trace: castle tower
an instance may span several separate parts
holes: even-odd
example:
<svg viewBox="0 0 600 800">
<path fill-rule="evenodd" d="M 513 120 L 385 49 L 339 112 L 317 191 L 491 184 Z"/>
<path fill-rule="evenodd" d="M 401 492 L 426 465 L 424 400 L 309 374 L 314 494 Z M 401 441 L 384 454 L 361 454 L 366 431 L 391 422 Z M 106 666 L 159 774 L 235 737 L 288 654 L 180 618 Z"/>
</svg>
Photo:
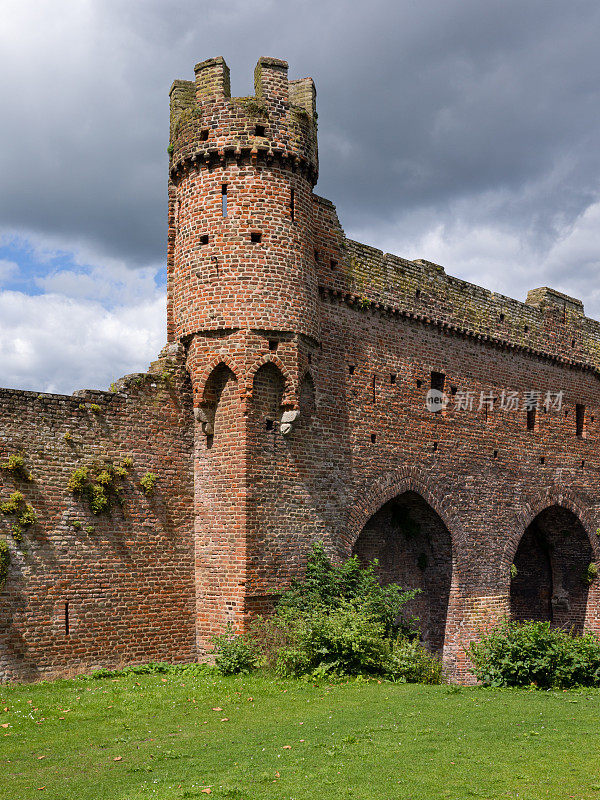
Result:
<svg viewBox="0 0 600 800">
<path fill-rule="evenodd" d="M 220 56 L 195 65 L 196 82 L 175 80 L 170 93 L 171 103 L 168 266 L 168 340 L 184 344 L 193 387 L 196 422 L 195 478 L 197 634 L 200 652 L 211 635 L 228 622 L 240 626 L 248 609 L 250 543 L 253 537 L 248 498 L 248 464 L 252 459 L 253 408 L 260 408 L 266 422 L 287 433 L 297 413 L 298 383 L 319 340 L 318 295 L 312 231 L 312 191 L 318 172 L 315 101 L 316 94 L 312 78 L 289 81 L 286 61 L 261 57 L 255 71 L 255 96 L 231 98 L 228 66 Z"/>
</svg>

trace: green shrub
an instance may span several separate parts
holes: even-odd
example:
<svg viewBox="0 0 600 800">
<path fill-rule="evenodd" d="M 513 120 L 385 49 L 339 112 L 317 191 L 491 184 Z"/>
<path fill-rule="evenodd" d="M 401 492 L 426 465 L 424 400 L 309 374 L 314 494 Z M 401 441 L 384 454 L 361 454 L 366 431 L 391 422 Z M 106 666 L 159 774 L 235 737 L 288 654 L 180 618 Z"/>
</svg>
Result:
<svg viewBox="0 0 600 800">
<path fill-rule="evenodd" d="M 188 676 L 203 675 L 211 673 L 213 669 L 210 665 L 203 663 L 175 664 L 160 662 L 152 662 L 144 664 L 113 670 L 106 668 L 102 668 L 95 670 L 88 676 L 81 676 L 82 680 L 90 679 L 111 678 L 128 675 L 163 674 L 180 674 Z"/>
<path fill-rule="evenodd" d="M 549 622 L 513 622 L 505 621 L 487 633 L 477 642 L 471 643 L 468 649 L 468 655 L 473 665 L 474 675 L 486 686 L 535 686 L 539 688 L 567 688 L 575 686 L 600 686 L 600 641 L 591 631 L 579 636 L 559 628 L 553 628 Z"/>
<path fill-rule="evenodd" d="M 0 469 L 11 472 L 13 476 L 19 479 L 27 481 L 32 481 L 33 477 L 25 465 L 24 457 L 20 454 L 13 454 L 8 457 L 8 461 L 0 465 Z"/>
<path fill-rule="evenodd" d="M 232 627 L 228 625 L 226 631 L 222 634 L 214 636 L 212 640 L 214 647 L 213 653 L 217 670 L 221 675 L 247 674 L 256 667 L 257 658 L 254 649 L 246 636 L 235 633 Z"/>
<path fill-rule="evenodd" d="M 399 638 L 393 643 L 391 653 L 386 665 L 386 675 L 392 680 L 398 682 L 420 683 L 425 684 L 439 684 L 443 682 L 443 671 L 440 659 L 430 653 L 417 639 L 403 636 Z"/>
<path fill-rule="evenodd" d="M 283 676 L 297 676 L 305 674 L 339 674 L 344 675 L 381 674 L 390 655 L 390 641 L 385 638 L 385 625 L 359 610 L 349 603 L 344 606 L 325 612 L 319 609 L 303 614 L 288 613 L 287 619 L 290 629 L 290 643 L 278 652 L 276 667 L 277 673 Z"/>
<path fill-rule="evenodd" d="M 343 607 L 349 602 L 369 618 L 384 625 L 384 635 L 393 636 L 401 629 L 407 631 L 415 628 L 414 619 L 401 619 L 401 612 L 404 605 L 418 594 L 419 590 L 404 591 L 398 584 L 381 585 L 376 574 L 378 563 L 375 559 L 367 566 L 362 566 L 356 555 L 339 565 L 333 565 L 327 556 L 321 542 L 314 544 L 308 560 L 304 579 L 293 581 L 289 589 L 281 597 L 278 605 L 279 609 L 292 609 L 300 612 L 327 611 Z"/>
</svg>

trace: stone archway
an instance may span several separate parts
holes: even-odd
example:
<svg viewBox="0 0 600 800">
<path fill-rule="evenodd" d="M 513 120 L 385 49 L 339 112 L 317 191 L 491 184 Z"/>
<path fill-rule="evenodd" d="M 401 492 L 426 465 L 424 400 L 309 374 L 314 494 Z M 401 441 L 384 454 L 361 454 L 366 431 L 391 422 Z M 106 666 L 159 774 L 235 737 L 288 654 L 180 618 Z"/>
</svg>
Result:
<svg viewBox="0 0 600 800">
<path fill-rule="evenodd" d="M 396 582 L 406 589 L 419 589 L 420 593 L 406 608 L 406 615 L 418 617 L 422 639 L 432 651 L 441 655 L 445 638 L 448 605 L 452 578 L 452 546 L 450 533 L 440 517 L 421 495 L 414 491 L 406 491 L 383 505 L 367 522 L 355 543 L 353 551 L 362 562 L 366 563 L 376 558 L 379 562 L 379 575 L 383 582 Z"/>
<path fill-rule="evenodd" d="M 510 595 L 511 618 L 517 620 L 531 620 L 548 621 L 556 625 L 582 633 L 585 624 L 590 580 L 588 569 L 594 558 L 593 553 L 586 530 L 576 515 L 568 509 L 559 505 L 553 505 L 543 510 L 531 521 L 523 535 L 516 551 L 512 572 Z"/>
</svg>

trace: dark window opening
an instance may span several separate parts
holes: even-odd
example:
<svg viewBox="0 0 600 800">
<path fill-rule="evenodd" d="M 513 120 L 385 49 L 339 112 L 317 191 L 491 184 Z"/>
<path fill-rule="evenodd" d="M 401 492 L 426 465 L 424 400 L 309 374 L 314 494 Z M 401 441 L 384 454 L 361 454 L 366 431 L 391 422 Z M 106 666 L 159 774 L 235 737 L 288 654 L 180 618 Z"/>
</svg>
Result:
<svg viewBox="0 0 600 800">
<path fill-rule="evenodd" d="M 438 450 L 438 442 L 433 442 L 433 446 L 432 448 L 434 452 Z"/>
<path fill-rule="evenodd" d="M 222 216 L 223 218 L 227 217 L 227 184 L 222 184 Z"/>
<path fill-rule="evenodd" d="M 418 300 L 421 294 L 421 291 L 418 289 L 416 289 L 415 292 L 415 296 Z"/>
<path fill-rule="evenodd" d="M 203 245 L 207 245 L 209 241 L 209 237 L 208 234 L 205 234 L 200 236 L 200 244 Z"/>
<path fill-rule="evenodd" d="M 371 435 L 371 442 L 374 443 L 376 442 L 376 435 L 377 434 L 373 433 Z"/>
<path fill-rule="evenodd" d="M 579 437 L 583 437 L 584 432 L 585 416 L 585 405 L 580 404 L 576 404 L 576 435 Z"/>
<path fill-rule="evenodd" d="M 266 129 L 264 125 L 256 125 L 255 128 L 255 135 L 257 136 L 264 137 Z"/>
<path fill-rule="evenodd" d="M 295 220 L 295 191 L 292 187 L 291 191 L 290 200 L 290 213 L 291 221 L 294 222 Z"/>
<path fill-rule="evenodd" d="M 68 601 L 64 603 L 64 617 L 65 635 L 68 636 L 70 635 L 70 630 L 69 607 L 69 603 Z"/>
<path fill-rule="evenodd" d="M 504 313 L 500 313 L 499 318 L 500 322 L 503 322 L 505 320 L 505 316 Z"/>
<path fill-rule="evenodd" d="M 576 341 L 573 339 L 571 343 L 571 346 L 574 348 L 576 344 Z"/>
<path fill-rule="evenodd" d="M 584 468 L 585 466 L 585 460 L 582 460 L 581 463 L 581 468 Z"/>
<path fill-rule="evenodd" d="M 564 416 L 565 414 L 565 419 L 568 415 L 568 409 L 565 409 Z"/>
<path fill-rule="evenodd" d="M 440 372 L 432 371 L 431 374 L 431 388 L 438 391 L 443 392 L 444 388 L 445 380 L 445 374 Z"/>
<path fill-rule="evenodd" d="M 527 430 L 531 431 L 535 430 L 536 412 L 535 408 L 533 409 L 527 409 Z"/>
<path fill-rule="evenodd" d="M 421 388 L 422 384 L 422 380 L 418 379 L 417 378 L 416 383 L 417 388 Z"/>
<path fill-rule="evenodd" d="M 278 347 L 279 342 L 277 340 L 271 339 L 268 342 L 268 346 L 270 351 L 276 351 Z"/>
<path fill-rule="evenodd" d="M 524 327 L 524 332 L 528 334 L 529 328 L 526 324 Z"/>
<path fill-rule="evenodd" d="M 251 232 L 250 237 L 251 242 L 254 243 L 260 243 L 262 239 L 262 234 L 258 232 Z"/>
<path fill-rule="evenodd" d="M 265 423 L 265 427 L 266 431 L 273 431 L 274 429 L 274 420 L 267 418 Z"/>
<path fill-rule="evenodd" d="M 208 129 L 202 129 L 200 133 L 200 141 L 208 141 L 209 131 Z"/>
<path fill-rule="evenodd" d="M 353 365 L 349 365 L 348 369 L 349 373 L 350 376 L 354 375 L 355 370 L 355 366 Z"/>
<path fill-rule="evenodd" d="M 315 249 L 314 252 L 314 260 L 317 262 L 319 262 L 320 258 L 320 254 L 318 249 Z"/>
<path fill-rule="evenodd" d="M 312 355 L 309 353 L 307 356 L 308 364 L 312 364 Z"/>
<path fill-rule="evenodd" d="M 456 395 L 458 390 L 456 386 L 452 385 L 450 391 L 451 391 L 451 395 Z"/>
<path fill-rule="evenodd" d="M 332 270 L 335 270 L 337 268 L 338 264 L 338 262 L 337 261 L 332 259 L 330 262 L 330 266 Z"/>
<path fill-rule="evenodd" d="M 495 450 L 493 452 L 493 457 L 495 460 L 498 456 L 498 452 L 499 451 Z"/>
<path fill-rule="evenodd" d="M 390 384 L 393 385 L 396 383 L 396 374 L 392 373 L 391 375 L 390 373 Z"/>
<path fill-rule="evenodd" d="M 543 456 L 541 456 L 539 460 L 540 460 L 540 464 L 545 464 L 545 457 Z"/>
<path fill-rule="evenodd" d="M 372 396 L 373 404 L 376 404 L 376 375 L 374 374 L 372 378 Z"/>
<path fill-rule="evenodd" d="M 591 423 L 595 422 L 594 421 L 594 415 L 591 415 L 590 420 Z"/>
</svg>

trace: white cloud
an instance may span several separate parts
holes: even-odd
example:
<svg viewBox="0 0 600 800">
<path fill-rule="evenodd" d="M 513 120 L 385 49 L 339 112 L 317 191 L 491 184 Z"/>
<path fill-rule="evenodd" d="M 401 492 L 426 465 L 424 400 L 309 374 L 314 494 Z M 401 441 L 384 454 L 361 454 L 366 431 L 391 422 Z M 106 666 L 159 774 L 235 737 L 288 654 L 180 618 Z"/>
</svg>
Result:
<svg viewBox="0 0 600 800">
<path fill-rule="evenodd" d="M 111 382 L 125 374 L 144 370 L 150 361 L 154 359 L 165 342 L 165 296 L 161 292 L 153 299 L 108 310 L 99 303 L 86 299 L 78 300 L 55 294 L 32 296 L 19 292 L 0 291 L 0 385 L 40 391 L 68 393 L 80 388 L 108 388 Z"/>
<path fill-rule="evenodd" d="M 15 262 L 3 259 L 0 259 L 0 285 L 4 284 L 9 280 L 13 278 L 17 275 L 19 271 L 19 267 Z"/>
</svg>

